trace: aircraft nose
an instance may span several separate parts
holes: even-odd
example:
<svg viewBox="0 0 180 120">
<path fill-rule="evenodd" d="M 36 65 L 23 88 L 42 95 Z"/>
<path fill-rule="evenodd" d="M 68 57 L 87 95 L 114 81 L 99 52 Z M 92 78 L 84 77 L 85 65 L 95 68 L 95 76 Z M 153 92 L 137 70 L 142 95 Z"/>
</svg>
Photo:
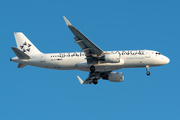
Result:
<svg viewBox="0 0 180 120">
<path fill-rule="evenodd" d="M 168 64 L 170 61 L 171 60 L 167 57 L 165 57 L 165 64 Z"/>
</svg>

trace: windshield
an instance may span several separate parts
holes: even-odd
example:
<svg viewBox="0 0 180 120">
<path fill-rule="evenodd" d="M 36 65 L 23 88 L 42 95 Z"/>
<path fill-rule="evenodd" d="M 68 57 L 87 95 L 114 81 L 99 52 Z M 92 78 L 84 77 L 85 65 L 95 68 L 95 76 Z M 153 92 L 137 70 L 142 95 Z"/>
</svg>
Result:
<svg viewBox="0 0 180 120">
<path fill-rule="evenodd" d="M 161 53 L 157 52 L 156 53 L 156 54 L 161 55 Z"/>
</svg>

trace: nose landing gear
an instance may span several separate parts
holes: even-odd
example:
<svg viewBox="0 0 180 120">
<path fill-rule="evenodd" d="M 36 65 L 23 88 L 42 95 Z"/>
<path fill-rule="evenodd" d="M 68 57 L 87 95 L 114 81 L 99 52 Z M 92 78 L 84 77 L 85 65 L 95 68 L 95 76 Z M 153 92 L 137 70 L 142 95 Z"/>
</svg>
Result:
<svg viewBox="0 0 180 120">
<path fill-rule="evenodd" d="M 147 73 L 148 77 L 150 74 L 150 72 L 148 70 Z"/>
<path fill-rule="evenodd" d="M 146 69 L 147 73 L 146 73 L 149 77 L 150 74 L 149 70 L 149 66 L 147 64 Z"/>
</svg>

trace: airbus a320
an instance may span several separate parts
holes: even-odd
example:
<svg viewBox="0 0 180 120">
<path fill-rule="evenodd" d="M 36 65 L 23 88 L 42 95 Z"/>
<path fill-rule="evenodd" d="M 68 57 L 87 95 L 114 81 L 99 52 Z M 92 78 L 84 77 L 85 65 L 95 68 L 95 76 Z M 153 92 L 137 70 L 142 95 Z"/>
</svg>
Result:
<svg viewBox="0 0 180 120">
<path fill-rule="evenodd" d="M 124 74 L 121 72 L 112 72 L 115 70 L 126 68 L 135 68 L 142 67 L 146 68 L 146 74 L 150 76 L 149 67 L 152 67 L 164 65 L 170 62 L 169 58 L 161 54 L 160 52 L 151 50 L 143 50 L 109 51 L 104 51 L 96 45 L 84 35 L 68 21 L 66 17 L 64 17 L 65 22 L 74 35 L 75 43 L 77 43 L 80 47 L 82 49 L 81 52 L 63 53 L 53 53 L 45 54 L 39 51 L 27 37 L 23 33 L 19 32 L 14 33 L 15 39 L 18 47 L 11 47 L 16 55 L 16 57 L 11 58 L 10 61 L 19 63 L 17 68 L 22 68 L 28 65 L 45 68 L 51 69 L 62 70 L 74 70 L 89 71 L 89 76 L 84 82 L 78 75 L 77 78 L 81 84 L 97 84 L 99 79 L 108 80 L 112 82 L 122 82 L 124 79 Z"/>
</svg>

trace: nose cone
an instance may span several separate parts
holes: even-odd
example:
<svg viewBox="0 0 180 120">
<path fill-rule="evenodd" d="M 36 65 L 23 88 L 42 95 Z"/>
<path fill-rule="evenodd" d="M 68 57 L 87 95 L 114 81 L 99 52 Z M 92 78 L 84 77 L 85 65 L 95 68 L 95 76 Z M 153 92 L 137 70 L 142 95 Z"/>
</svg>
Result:
<svg viewBox="0 0 180 120">
<path fill-rule="evenodd" d="M 167 64 L 170 62 L 170 59 L 167 57 L 166 56 L 164 60 L 166 65 Z"/>
</svg>

